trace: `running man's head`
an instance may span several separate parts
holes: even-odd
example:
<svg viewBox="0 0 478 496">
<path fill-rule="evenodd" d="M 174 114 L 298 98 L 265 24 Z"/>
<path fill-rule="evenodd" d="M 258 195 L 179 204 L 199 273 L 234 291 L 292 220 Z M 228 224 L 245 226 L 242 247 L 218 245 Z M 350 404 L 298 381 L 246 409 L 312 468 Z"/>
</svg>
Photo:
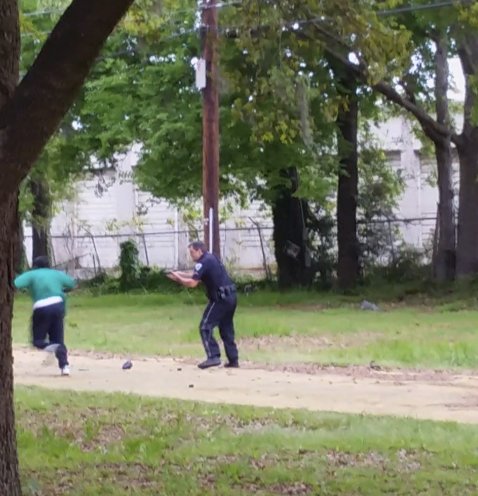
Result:
<svg viewBox="0 0 478 496">
<path fill-rule="evenodd" d="M 188 245 L 190 255 L 193 261 L 198 261 L 201 257 L 207 250 L 205 243 L 201 241 L 195 241 L 193 242 Z"/>
<path fill-rule="evenodd" d="M 49 268 L 50 266 L 49 260 L 47 256 L 37 256 L 33 261 L 33 267 L 34 269 L 43 268 Z"/>
</svg>

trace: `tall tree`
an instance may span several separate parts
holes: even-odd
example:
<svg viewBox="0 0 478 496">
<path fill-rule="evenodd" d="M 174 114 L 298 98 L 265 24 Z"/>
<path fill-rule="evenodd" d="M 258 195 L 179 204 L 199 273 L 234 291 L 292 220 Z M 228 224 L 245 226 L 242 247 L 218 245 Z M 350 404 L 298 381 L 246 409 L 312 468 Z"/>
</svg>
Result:
<svg viewBox="0 0 478 496">
<path fill-rule="evenodd" d="M 334 83 L 322 56 L 324 44 L 320 38 L 304 36 L 321 13 L 325 13 L 328 27 L 337 16 L 336 8 L 341 2 L 329 0 L 319 7 L 315 2 L 265 2 L 246 1 L 237 6 L 221 7 L 221 171 L 221 193 L 241 195 L 252 191 L 252 196 L 266 201 L 276 213 L 275 237 L 281 286 L 292 284 L 307 285 L 310 280 L 308 227 L 299 233 L 297 226 L 309 224 L 302 213 L 308 211 L 306 199 L 324 201 L 333 186 L 331 160 L 338 109 L 345 110 L 349 96 L 332 90 Z M 195 1 L 183 0 L 180 23 L 174 14 L 178 0 L 170 0 L 157 11 L 159 18 L 152 16 L 145 10 L 116 38 L 121 54 L 107 53 L 86 88 L 83 107 L 78 117 L 80 124 L 79 134 L 94 136 L 103 157 L 111 156 L 115 150 L 137 142 L 141 144 L 141 156 L 137 171 L 140 184 L 154 194 L 173 201 L 183 201 L 200 196 L 200 98 L 194 87 L 194 74 L 189 62 L 200 53 L 195 28 Z M 351 0 L 339 13 L 338 26 L 366 54 L 380 54 L 374 64 L 380 68 L 403 44 L 397 35 L 391 41 L 386 30 L 377 30 L 378 21 L 374 18 L 371 26 L 366 12 L 354 7 Z M 290 258 L 287 254 L 291 243 L 299 248 L 300 257 Z M 346 183 L 347 174 L 342 174 L 341 186 Z M 356 207 L 348 210 L 355 219 Z M 293 180 L 294 176 L 300 178 L 298 187 Z M 347 249 L 339 249 L 341 254 L 350 253 Z M 349 234 L 340 238 L 341 246 Z"/>
<path fill-rule="evenodd" d="M 456 267 L 456 219 L 454 199 L 453 172 L 453 162 L 451 136 L 433 136 L 432 140 L 434 144 L 437 167 L 437 178 L 439 194 L 439 200 L 437 212 L 438 242 L 437 250 L 433 264 L 434 277 L 439 281 L 450 281 L 454 279 Z M 433 38 L 435 43 L 435 102 L 437 123 L 447 127 L 451 126 L 452 121 L 449 108 L 448 96 L 449 82 L 449 72 L 448 61 L 449 51 L 448 46 L 449 42 L 447 32 L 443 31 L 435 31 Z"/>
<path fill-rule="evenodd" d="M 47 142 L 55 131 L 74 100 L 105 40 L 134 0 L 74 0 L 58 22 L 35 61 L 18 85 L 20 48 L 19 9 L 17 0 L 4 0 L 0 6 L 0 30 L 3 34 L 0 40 L 0 166 L 2 178 L 0 185 L 0 431 L 2 438 L 0 449 L 0 493 L 11 496 L 21 495 L 18 467 L 14 418 L 11 319 L 12 321 L 14 264 L 19 230 L 17 213 L 18 189 Z"/>
<path fill-rule="evenodd" d="M 369 60 L 358 51 L 354 51 L 341 37 L 325 34 L 320 23 L 316 26 L 318 35 L 328 42 L 334 41 L 326 47 L 374 89 L 410 113 L 417 119 L 425 134 L 433 143 L 438 164 L 439 180 L 439 253 L 437 258 L 440 264 L 436 272 L 440 280 L 453 277 L 456 259 L 456 276 L 467 277 L 478 273 L 478 225 L 475 220 L 478 207 L 478 189 L 476 178 L 478 174 L 478 127 L 476 123 L 476 86 L 478 46 L 476 19 L 478 5 L 474 3 L 460 6 L 443 6 L 427 15 L 427 30 L 423 27 L 426 22 L 412 23 L 397 21 L 397 29 L 403 32 L 406 25 L 411 31 L 418 30 L 423 42 L 420 49 L 429 51 L 430 43 L 435 43 L 435 88 L 436 100 L 431 107 L 427 90 L 411 70 L 401 80 L 401 84 L 396 85 L 394 80 L 383 75 L 379 79 L 371 74 Z M 463 107 L 463 126 L 461 132 L 457 131 L 449 113 L 446 92 L 448 85 L 447 57 L 452 46 L 456 50 L 462 65 L 466 83 L 465 96 Z M 455 257 L 455 239 L 451 160 L 451 145 L 455 145 L 458 154 L 460 166 L 460 186 L 457 236 Z M 337 38 L 341 45 L 348 46 L 358 60 L 354 62 L 336 50 Z M 409 65 L 411 67 L 417 59 L 416 55 Z M 426 59 L 418 56 L 418 60 Z"/>
<path fill-rule="evenodd" d="M 359 115 L 357 89 L 358 85 L 356 75 L 336 59 L 332 63 L 339 92 L 342 96 L 337 115 L 337 148 L 339 160 L 337 201 L 337 236 L 338 254 L 337 273 L 339 288 L 344 289 L 350 289 L 356 285 L 360 274 L 359 245 L 357 227 L 358 179 L 358 125 Z"/>
<path fill-rule="evenodd" d="M 277 275 L 279 288 L 286 289 L 301 287 L 310 287 L 314 276 L 310 251 L 308 225 L 309 209 L 307 200 L 296 195 L 299 188 L 299 177 L 297 168 L 292 167 L 287 170 L 283 170 L 283 175 L 287 178 L 288 184 L 277 185 L 271 205 L 274 229 L 273 233 L 274 247 L 278 273 Z"/>
<path fill-rule="evenodd" d="M 456 39 L 458 52 L 465 77 L 465 99 L 463 109 L 463 127 L 460 135 L 452 134 L 451 139 L 455 143 L 458 153 L 460 165 L 460 183 L 457 244 L 457 276 L 461 277 L 474 275 L 478 274 L 478 223 L 475 218 L 478 210 L 478 121 L 476 117 L 478 109 L 477 103 L 478 49 L 478 34 L 475 27 L 457 33 Z M 472 13 L 476 17 L 477 9 L 475 4 Z"/>
<path fill-rule="evenodd" d="M 350 100 L 356 105 L 356 98 L 350 98 L 350 90 L 331 96 L 330 85 L 334 84 L 322 57 L 322 43 L 315 38 L 308 39 L 303 36 L 318 13 L 316 5 L 313 13 L 295 2 L 244 2 L 241 6 L 241 26 L 234 29 L 224 28 L 225 38 L 222 43 L 221 70 L 223 82 L 222 143 L 221 156 L 228 173 L 222 177 L 247 177 L 252 190 L 268 202 L 273 212 L 275 249 L 280 286 L 307 285 L 310 281 L 307 223 L 303 213 L 308 211 L 303 187 L 298 188 L 293 178 L 300 177 L 302 183 L 318 184 L 311 176 L 322 177 L 330 172 L 324 165 L 323 155 L 330 155 L 334 129 L 330 124 L 339 110 L 343 117 Z M 190 118 L 191 114 L 184 106 L 184 101 L 172 103 L 168 97 L 168 105 L 181 106 L 183 110 L 161 115 L 160 144 L 150 148 L 154 162 L 150 168 L 144 160 L 138 170 L 144 186 L 154 188 L 155 194 L 173 194 L 177 189 L 177 183 L 184 189 L 185 183 L 159 173 L 158 162 L 171 170 L 171 145 L 179 144 L 183 154 L 185 149 L 178 136 L 189 136 L 193 128 L 186 124 L 185 117 Z M 351 176 L 345 171 L 341 176 L 339 215 L 341 222 L 339 245 L 341 273 L 344 280 L 351 273 L 349 285 L 355 281 L 358 273 L 358 245 L 356 227 L 356 205 L 357 173 Z M 341 147 L 342 158 L 351 169 L 354 163 L 356 172 L 357 115 L 355 115 L 355 134 L 348 145 Z M 229 142 L 231 128 L 239 132 L 238 120 L 249 125 L 247 133 L 240 131 L 244 139 L 240 150 L 249 149 L 248 161 L 244 163 L 244 154 L 228 148 L 230 143 L 237 147 L 237 135 Z M 345 23 L 352 39 L 354 20 L 367 17 L 362 12 L 354 12 Z M 270 187 L 260 193 L 253 184 L 259 176 Z M 314 194 L 308 186 L 309 199 L 322 195 L 324 188 L 320 186 Z M 183 54 L 168 60 L 169 65 L 177 68 Z M 327 2 L 330 23 L 333 17 L 335 2 Z M 290 257 L 290 245 L 295 245 L 300 256 Z M 153 150 L 164 148 L 168 155 L 160 158 Z M 300 91 L 304 78 L 308 81 L 308 92 Z M 375 50 L 378 44 L 370 28 L 369 39 L 375 40 L 376 44 L 368 44 Z M 342 129 L 348 136 L 351 130 L 345 130 L 343 120 L 339 118 Z M 180 166 L 173 168 L 180 175 L 185 168 Z M 189 98 L 190 91 L 183 90 L 183 97 Z M 386 39 L 387 33 L 380 33 L 379 39 Z M 274 157 L 274 162 L 267 163 L 267 157 Z M 140 113 L 143 117 L 152 111 L 147 110 Z M 224 163 L 224 157 L 231 157 L 232 161 Z M 365 22 L 360 31 L 368 31 Z M 274 153 L 278 148 L 288 153 Z M 310 7 L 314 2 L 308 2 L 304 7 Z M 356 149 L 349 153 L 349 146 Z M 355 180 L 355 194 L 352 184 Z M 163 63 L 160 71 L 165 71 Z"/>
<path fill-rule="evenodd" d="M 476 69 L 475 57 L 478 56 L 478 38 L 475 21 L 477 9 L 476 3 L 465 7 L 451 6 L 444 8 L 438 13 L 427 14 L 427 28 L 422 28 L 425 23 L 422 18 L 418 31 L 426 35 L 421 48 L 426 51 L 431 43 L 435 45 L 434 62 L 435 96 L 434 109 L 418 98 L 419 94 L 413 87 L 405 84 L 403 94 L 389 82 L 381 81 L 374 87 L 388 98 L 408 111 L 417 119 L 425 134 L 434 144 L 437 164 L 439 191 L 438 222 L 439 236 L 437 262 L 435 272 L 438 279 L 443 280 L 454 278 L 455 272 L 458 278 L 472 276 L 478 272 L 478 251 L 475 246 L 478 241 L 478 229 L 475 219 L 475 212 L 478 207 L 476 180 L 478 172 L 478 128 L 473 116 L 476 111 L 475 85 Z M 456 53 L 460 58 L 465 76 L 466 86 L 463 108 L 463 127 L 460 133 L 455 128 L 455 124 L 450 115 L 447 92 L 449 86 L 448 57 Z M 455 219 L 452 160 L 452 144 L 457 149 L 460 166 L 458 221 L 457 237 L 455 235 Z M 417 29 L 415 23 L 409 29 Z"/>
<path fill-rule="evenodd" d="M 278 51 L 280 31 L 276 30 L 274 39 L 267 42 L 248 37 L 244 39 L 226 35 L 221 40 L 221 192 L 224 197 L 235 195 L 242 198 L 247 195 L 265 200 L 275 212 L 282 211 L 276 217 L 284 226 L 274 225 L 281 231 L 276 233 L 280 282 L 309 285 L 307 237 L 297 233 L 297 226 L 304 224 L 300 208 L 292 208 L 291 212 L 284 212 L 287 205 L 295 205 L 300 191 L 293 185 L 292 176 L 301 175 L 305 184 L 314 173 L 316 183 L 322 175 L 318 163 L 305 145 L 299 128 L 310 120 L 306 114 L 311 99 L 317 107 L 319 91 L 300 84 L 298 73 L 298 57 L 288 57 L 288 40 L 283 40 L 283 50 Z M 200 97 L 194 86 L 194 74 L 190 62 L 198 53 L 197 34 L 188 30 L 194 26 L 194 8 L 183 16 L 185 33 L 181 36 L 164 34 L 160 37 L 145 30 L 132 34 L 125 32 L 125 37 L 140 40 L 137 47 L 138 63 L 131 60 L 115 60 L 114 64 L 124 64 L 121 75 L 99 78 L 86 96 L 89 108 L 97 110 L 92 120 L 84 111 L 81 119 L 88 126 L 91 122 L 106 142 L 112 142 L 117 115 L 126 116 L 131 134 L 124 139 L 141 143 L 141 155 L 136 176 L 141 186 L 156 195 L 174 202 L 188 201 L 200 195 L 201 154 Z M 97 123 L 101 102 L 110 100 L 120 86 L 129 94 L 111 112 L 107 107 Z M 292 258 L 287 255 L 286 243 L 299 245 L 300 256 Z M 226 17 L 221 9 L 221 20 Z M 315 99 L 309 96 L 315 92 Z M 294 79 L 289 85 L 288 78 Z"/>
<path fill-rule="evenodd" d="M 437 123 L 445 127 L 451 128 L 453 120 L 450 113 L 448 92 L 450 88 L 448 60 L 453 53 L 451 49 L 453 45 L 450 38 L 449 9 L 440 10 L 409 12 L 398 17 L 398 21 L 408 29 L 411 34 L 410 59 L 409 67 L 401 79 L 401 86 L 407 99 L 415 105 L 419 105 L 431 114 L 435 113 Z M 451 136 L 439 135 L 429 126 L 419 121 L 426 139 L 432 141 L 436 163 L 438 195 L 436 234 L 437 243 L 432 262 L 434 277 L 439 281 L 448 281 L 455 278 L 456 243 L 456 221 L 453 180 L 453 160 Z M 430 94 L 430 80 L 434 84 L 434 99 Z"/>
<path fill-rule="evenodd" d="M 28 187 L 21 189 L 20 200 L 20 212 L 23 219 L 31 226 L 32 236 L 32 258 L 42 255 L 50 255 L 50 227 L 53 214 L 57 203 L 65 199 L 70 193 L 72 184 L 89 170 L 91 158 L 98 153 L 98 144 L 93 138 L 85 139 L 84 134 L 74 127 L 78 121 L 78 114 L 83 106 L 83 88 L 61 124 L 61 125 L 35 162 L 35 166 L 25 181 Z M 61 14 L 70 2 L 66 0 L 22 0 L 20 21 L 22 39 L 20 73 L 25 74 L 34 61 L 47 37 L 57 22 Z"/>
</svg>

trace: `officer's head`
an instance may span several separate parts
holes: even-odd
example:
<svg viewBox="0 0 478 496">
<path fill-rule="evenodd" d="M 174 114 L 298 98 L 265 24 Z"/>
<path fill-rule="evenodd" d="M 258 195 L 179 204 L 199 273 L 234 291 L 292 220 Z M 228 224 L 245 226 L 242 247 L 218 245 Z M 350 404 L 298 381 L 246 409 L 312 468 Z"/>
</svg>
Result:
<svg viewBox="0 0 478 496">
<path fill-rule="evenodd" d="M 38 256 L 33 260 L 33 264 L 32 265 L 34 269 L 43 268 L 48 268 L 50 267 L 49 260 L 47 256 Z"/>
<path fill-rule="evenodd" d="M 188 247 L 191 258 L 195 261 L 199 260 L 203 254 L 207 251 L 206 244 L 201 241 L 195 241 L 191 243 L 190 243 Z"/>
</svg>

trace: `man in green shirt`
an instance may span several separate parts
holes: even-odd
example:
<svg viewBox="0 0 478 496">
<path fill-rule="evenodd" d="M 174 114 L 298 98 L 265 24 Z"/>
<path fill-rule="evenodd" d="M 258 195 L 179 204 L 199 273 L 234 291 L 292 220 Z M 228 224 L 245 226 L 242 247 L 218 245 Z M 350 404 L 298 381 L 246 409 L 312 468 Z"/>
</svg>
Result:
<svg viewBox="0 0 478 496">
<path fill-rule="evenodd" d="M 33 301 L 32 330 L 32 343 L 36 348 L 55 353 L 61 373 L 66 376 L 70 375 L 67 350 L 64 341 L 65 291 L 73 289 L 76 285 L 75 280 L 65 273 L 50 268 L 48 258 L 42 256 L 36 258 L 33 262 L 33 269 L 22 274 L 14 280 L 15 287 L 19 289 L 28 289 Z"/>
</svg>

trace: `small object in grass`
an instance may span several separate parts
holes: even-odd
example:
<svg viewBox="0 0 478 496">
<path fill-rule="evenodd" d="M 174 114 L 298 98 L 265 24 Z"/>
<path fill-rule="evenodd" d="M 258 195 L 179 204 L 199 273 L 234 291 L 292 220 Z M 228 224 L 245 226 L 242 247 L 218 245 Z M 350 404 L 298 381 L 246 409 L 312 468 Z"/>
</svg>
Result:
<svg viewBox="0 0 478 496">
<path fill-rule="evenodd" d="M 379 371 L 382 370 L 382 367 L 376 363 L 376 362 L 372 360 L 369 365 L 369 367 L 373 370 Z"/>
<path fill-rule="evenodd" d="M 363 300 L 361 303 L 360 307 L 362 310 L 379 311 L 379 307 L 375 304 L 366 300 Z"/>
<path fill-rule="evenodd" d="M 251 283 L 244 285 L 243 292 L 247 295 L 248 295 L 256 290 L 255 286 Z"/>
<path fill-rule="evenodd" d="M 127 360 L 122 366 L 122 369 L 125 370 L 131 369 L 133 366 L 133 364 L 131 360 Z"/>
</svg>

